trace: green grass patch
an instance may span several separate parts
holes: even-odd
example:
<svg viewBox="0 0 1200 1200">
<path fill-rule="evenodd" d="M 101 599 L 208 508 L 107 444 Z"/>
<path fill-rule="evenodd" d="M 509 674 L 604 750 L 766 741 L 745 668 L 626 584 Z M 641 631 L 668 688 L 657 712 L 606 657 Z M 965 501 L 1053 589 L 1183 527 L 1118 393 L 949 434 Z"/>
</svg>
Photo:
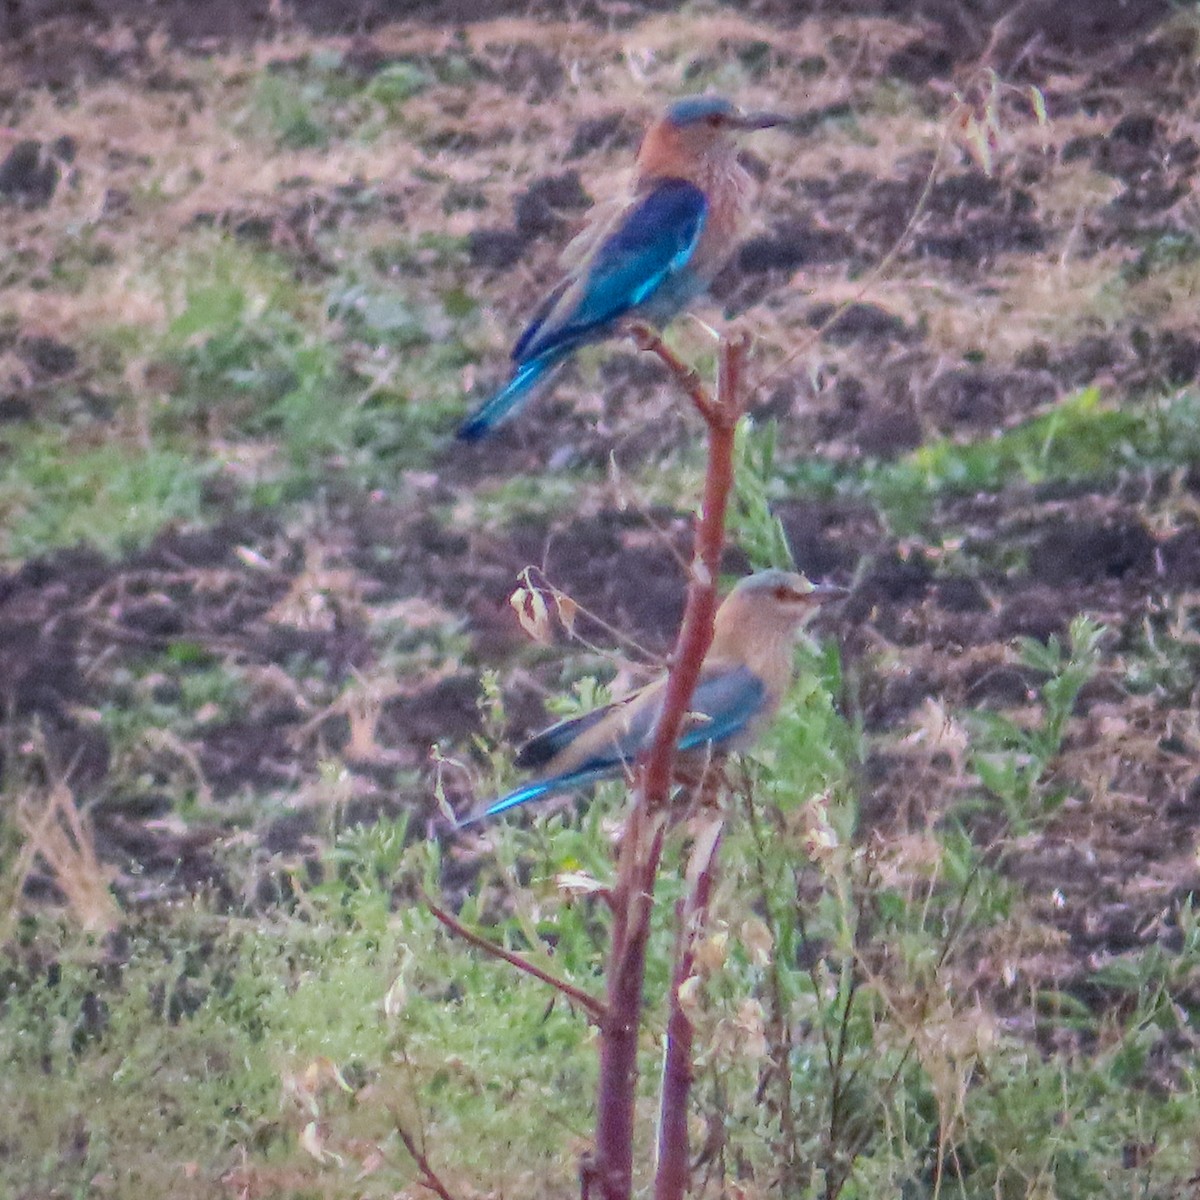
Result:
<svg viewBox="0 0 1200 1200">
<path fill-rule="evenodd" d="M 432 69 L 415 61 L 392 61 L 365 78 L 359 70 L 347 67 L 340 52 L 323 48 L 298 61 L 274 64 L 257 79 L 240 120 L 242 127 L 286 150 L 321 148 L 334 139 L 355 136 L 369 140 L 403 116 L 405 104 L 435 82 Z"/>
<path fill-rule="evenodd" d="M 342 1200 L 391 1196 L 414 1182 L 396 1125 L 415 1135 L 452 1188 L 550 1197 L 569 1190 L 594 1122 L 595 1044 L 586 1022 L 538 983 L 447 935 L 412 896 L 438 890 L 441 848 L 412 839 L 402 822 L 347 829 L 328 848 L 317 872 L 260 856 L 255 873 L 278 880 L 281 903 L 248 919 L 196 905 L 140 927 L 116 964 L 100 967 L 101 949 L 39 917 L 28 922 L 0 985 L 0 1040 L 8 1067 L 0 1086 L 0 1186 L 17 1194 L 104 1186 L 116 1200 L 145 1195 L 218 1196 L 231 1185 Z M 895 847 L 865 840 L 858 826 L 856 778 L 866 745 L 834 703 L 845 687 L 835 646 L 800 645 L 795 683 L 778 718 L 729 796 L 721 869 L 691 1011 L 698 1030 L 694 1120 L 721 1131 L 725 1169 L 765 1190 L 859 1200 L 881 1195 L 992 1197 L 1168 1195 L 1192 1175 L 1192 1132 L 1200 1115 L 1196 1074 L 1185 1055 L 1163 1070 L 1194 1017 L 1187 992 L 1200 960 L 1200 928 L 1185 905 L 1178 953 L 1156 949 L 1107 963 L 1094 980 L 1122 1001 L 1102 1011 L 1069 993 L 1045 997 L 1033 1011 L 1040 1043 L 1074 1045 L 1047 1057 L 957 989 L 1020 904 L 991 847 L 977 847 L 959 825 L 924 830 Z M 560 877 L 608 883 L 613 869 L 605 826 L 624 799 L 616 784 L 571 813 L 495 823 L 460 918 L 585 989 L 600 992 L 608 913 L 601 899 L 559 886 Z M 670 835 L 652 926 L 640 1087 L 638 1182 L 648 1182 L 672 922 L 690 847 L 683 824 Z M 971 731 L 983 754 L 1053 756 L 1096 639 L 1080 628 L 1069 647 L 1023 647 L 1024 658 L 1046 674 L 1045 720 L 1024 739 Z M 196 675 L 190 703 L 228 697 L 227 682 L 183 649 L 168 657 Z M 490 737 L 497 739 L 505 717 L 494 684 L 484 700 Z M 495 749 L 486 788 L 506 781 L 505 752 Z M 576 701 L 586 707 L 602 696 L 585 682 Z"/>
<path fill-rule="evenodd" d="M 891 468 L 882 468 L 877 485 L 886 497 L 890 489 L 897 499 L 909 495 L 998 490 L 1013 480 L 1035 485 L 1056 480 L 1100 478 L 1125 470 L 1176 465 L 1193 461 L 1200 448 L 1200 395 L 1184 393 L 1160 400 L 1124 405 L 1103 402 L 1099 389 L 1089 388 L 1061 402 L 1053 410 L 1000 435 L 968 445 L 943 439 L 917 449 Z"/>
<path fill-rule="evenodd" d="M 178 662 L 175 647 L 190 647 L 190 643 L 177 643 L 163 654 L 146 658 L 135 669 L 120 667 L 111 674 L 107 701 L 100 709 L 101 723 L 117 756 L 136 750 L 158 731 L 169 731 L 170 739 L 182 745 L 186 739 L 200 737 L 206 727 L 237 720 L 244 712 L 251 691 L 240 668 L 206 655 L 202 661 Z M 131 779 L 127 786 L 136 792 L 137 782 Z"/>
<path fill-rule="evenodd" d="M 204 481 L 216 468 L 182 451 L 160 446 L 147 449 L 115 441 L 103 444 L 80 443 L 57 430 L 16 430 L 9 436 L 7 452 L 0 462 L 0 526 L 4 531 L 0 544 L 4 558 L 26 557 L 84 543 L 113 555 L 144 544 L 168 522 L 195 520 L 201 513 Z"/>
<path fill-rule="evenodd" d="M 390 912 L 386 888 L 367 880 L 360 837 L 347 842 L 328 882 L 305 895 L 299 914 L 245 921 L 194 910 L 134 934 L 120 965 L 99 969 L 100 949 L 42 920 L 24 930 L 29 949 L 12 960 L 0 982 L 0 1040 L 7 1068 L 0 1089 L 0 1189 L 7 1194 L 88 1194 L 103 1181 L 103 1194 L 121 1200 L 150 1195 L 225 1196 L 232 1177 L 278 1182 L 289 1195 L 385 1197 L 412 1183 L 413 1169 L 394 1131 L 397 1120 L 423 1139 L 449 1178 L 541 1179 L 538 1195 L 566 1186 L 576 1167 L 571 1146 L 585 1130 L 594 1075 L 585 1025 L 562 1006 L 548 1011 L 544 989 L 493 961 L 466 954 L 416 907 Z M 514 1120 L 513 1113 L 538 1112 L 538 1121 Z"/>
<path fill-rule="evenodd" d="M 981 492 L 995 492 L 1017 483 L 1036 486 L 1058 481 L 1103 480 L 1129 471 L 1162 470 L 1192 464 L 1200 454 L 1200 393 L 1185 391 L 1155 399 L 1123 404 L 1105 402 L 1097 389 L 1090 388 L 1065 399 L 1051 410 L 1005 432 L 970 442 L 941 438 L 916 448 L 892 462 L 830 464 L 813 460 L 779 461 L 775 447 L 775 435 L 769 426 L 747 431 L 742 458 L 757 476 L 769 480 L 771 498 L 799 493 L 829 497 L 837 495 L 860 496 L 875 502 L 898 532 L 915 532 L 927 522 L 938 499 Z"/>
<path fill-rule="evenodd" d="M 461 408 L 457 374 L 472 355 L 462 338 L 477 326 L 454 288 L 444 296 L 385 283 L 365 264 L 352 265 L 325 291 L 296 287 L 273 256 L 243 255 L 241 248 L 220 242 L 207 268 L 191 273 L 181 307 L 162 340 L 160 355 L 180 371 L 171 404 L 157 419 L 160 432 L 201 442 L 258 446 L 265 452 L 245 456 L 258 465 L 254 477 L 246 481 L 260 502 L 304 496 L 332 475 L 368 488 L 394 483 L 396 470 L 426 464 Z"/>
</svg>

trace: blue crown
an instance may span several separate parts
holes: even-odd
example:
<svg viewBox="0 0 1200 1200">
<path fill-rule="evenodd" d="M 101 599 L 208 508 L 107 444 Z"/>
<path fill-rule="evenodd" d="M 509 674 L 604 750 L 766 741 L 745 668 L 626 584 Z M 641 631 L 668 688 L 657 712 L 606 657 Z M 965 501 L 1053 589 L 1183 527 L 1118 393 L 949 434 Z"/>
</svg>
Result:
<svg viewBox="0 0 1200 1200">
<path fill-rule="evenodd" d="M 690 97 L 677 101 L 668 107 L 665 118 L 676 126 L 684 126 L 703 121 L 714 115 L 733 117 L 739 114 L 737 108 L 727 99 L 714 95 L 703 95 Z"/>
</svg>

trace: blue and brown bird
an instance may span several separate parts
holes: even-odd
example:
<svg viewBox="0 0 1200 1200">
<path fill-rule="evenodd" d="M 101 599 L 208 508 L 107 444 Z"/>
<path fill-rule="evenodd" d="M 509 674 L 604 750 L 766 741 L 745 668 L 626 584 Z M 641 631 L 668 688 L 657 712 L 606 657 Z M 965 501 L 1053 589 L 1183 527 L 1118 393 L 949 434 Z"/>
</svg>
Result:
<svg viewBox="0 0 1200 1200">
<path fill-rule="evenodd" d="M 755 192 L 752 177 L 738 161 L 735 133 L 785 124 L 789 118 L 772 112 L 744 112 L 723 97 L 704 95 L 676 101 L 647 130 L 637 157 L 635 184 L 630 202 L 615 216 L 582 238 L 587 248 L 576 265 L 542 301 L 511 352 L 512 372 L 508 382 L 459 428 L 458 437 L 469 442 L 484 438 L 502 421 L 516 414 L 539 386 L 547 383 L 557 368 L 583 345 L 610 337 L 624 318 L 637 318 L 662 326 L 705 291 L 734 249 Z"/>
<path fill-rule="evenodd" d="M 677 746 L 683 770 L 693 774 L 713 758 L 749 745 L 772 718 L 792 680 L 794 636 L 822 603 L 845 594 L 845 588 L 812 583 L 802 574 L 769 569 L 742 579 L 718 607 L 712 638 Z M 535 772 L 534 779 L 459 823 L 463 826 L 504 812 L 522 804 L 591 785 L 598 781 L 631 773 L 638 756 L 651 746 L 666 690 L 666 675 L 627 697 L 586 714 L 553 725 L 522 746 L 514 765 Z"/>
</svg>

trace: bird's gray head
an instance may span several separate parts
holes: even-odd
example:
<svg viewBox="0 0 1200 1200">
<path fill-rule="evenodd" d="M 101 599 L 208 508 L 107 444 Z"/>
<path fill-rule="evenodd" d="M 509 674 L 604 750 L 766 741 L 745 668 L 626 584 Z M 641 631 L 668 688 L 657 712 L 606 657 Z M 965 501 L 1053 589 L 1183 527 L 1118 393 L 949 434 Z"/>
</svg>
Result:
<svg viewBox="0 0 1200 1200">
<path fill-rule="evenodd" d="M 791 656 L 788 647 L 795 634 L 823 603 L 845 594 L 846 589 L 826 584 L 813 584 L 803 574 L 777 570 L 766 570 L 741 579 L 717 610 L 711 653 L 747 663 L 765 679 L 790 672 Z"/>
<path fill-rule="evenodd" d="M 774 611 L 786 620 L 797 620 L 805 618 L 819 605 L 847 594 L 847 589 L 832 584 L 814 584 L 802 574 L 775 569 L 768 569 L 743 578 L 735 587 L 727 599 L 739 606 L 743 605 L 762 611 Z"/>
<path fill-rule="evenodd" d="M 707 129 L 715 133 L 727 130 L 746 130 L 761 129 L 785 123 L 790 119 L 781 114 L 768 112 L 745 112 L 726 98 L 718 95 L 706 94 L 684 98 L 673 103 L 667 109 L 662 120 L 680 130 Z"/>
</svg>

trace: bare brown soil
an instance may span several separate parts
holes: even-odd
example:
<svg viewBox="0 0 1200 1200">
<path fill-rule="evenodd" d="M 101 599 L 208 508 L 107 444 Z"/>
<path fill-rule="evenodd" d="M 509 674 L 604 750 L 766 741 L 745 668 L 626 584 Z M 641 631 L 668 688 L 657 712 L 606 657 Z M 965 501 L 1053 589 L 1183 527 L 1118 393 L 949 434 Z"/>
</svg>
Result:
<svg viewBox="0 0 1200 1200">
<path fill-rule="evenodd" d="M 615 346 L 603 365 L 604 413 L 583 412 L 564 395 L 481 450 L 446 447 L 424 511 L 375 495 L 334 498 L 318 536 L 349 600 L 307 630 L 279 619 L 279 607 L 304 580 L 307 542 L 268 517 L 234 517 L 203 531 L 165 531 L 147 550 L 116 564 L 83 549 L 34 560 L 0 580 L 0 689 L 13 729 L 40 728 L 57 768 L 77 787 L 102 796 L 94 811 L 102 853 L 122 869 L 120 887 L 130 899 L 227 884 L 212 842 L 225 834 L 221 805 L 253 789 L 298 786 L 351 737 L 345 715 L 315 713 L 265 672 L 273 664 L 299 662 L 334 686 L 371 667 L 380 652 L 364 605 L 420 599 L 464 615 L 472 653 L 460 670 L 409 683 L 384 701 L 376 733 L 387 762 L 350 762 L 359 784 L 348 820 L 410 808 L 424 829 L 437 819 L 426 785 L 396 795 L 389 783 L 397 768 L 424 769 L 434 740 L 465 746 L 478 727 L 478 670 L 501 667 L 514 737 L 543 718 L 538 685 L 556 678 L 553 663 L 512 670 L 525 643 L 506 602 L 519 570 L 532 562 L 597 615 L 664 651 L 682 607 L 682 574 L 642 515 L 611 510 L 515 522 L 499 534 L 451 532 L 432 514 L 464 488 L 541 467 L 556 454 L 602 466 L 612 451 L 640 460 L 677 449 L 693 435 L 688 416 L 668 399 L 645 400 L 662 376 L 630 351 Z M 1177 716 L 1196 707 L 1195 684 L 1169 695 L 1131 696 L 1115 668 L 1124 650 L 1200 588 L 1200 467 L 1169 478 L 1129 477 L 1120 484 L 1030 487 L 942 503 L 934 521 L 958 546 L 947 567 L 944 544 L 895 537 L 867 505 L 843 500 L 786 502 L 779 508 L 798 562 L 811 574 L 853 584 L 853 595 L 825 630 L 839 637 L 851 685 L 844 703 L 879 740 L 861 778 L 866 823 L 882 833 L 922 825 L 964 784 L 949 754 L 921 755 L 905 742 L 931 699 L 951 711 L 985 706 L 1021 712 L 1035 700 L 1037 680 L 1012 665 L 1013 638 L 1062 636 L 1077 612 L 1095 613 L 1111 630 L 1114 667 L 1086 690 L 1062 765 L 1064 776 L 1087 780 L 1098 802 L 1068 806 L 1010 860 L 1061 942 L 1042 951 L 1035 973 L 1068 987 L 1105 955 L 1173 936 L 1172 908 L 1200 882 L 1193 850 L 1200 828 L 1196 749 Z M 989 178 L 962 156 L 936 184 L 900 268 L 971 300 L 991 295 L 998 261 L 1089 262 L 1115 248 L 1133 263 L 1157 237 L 1187 231 L 1200 145 L 1178 114 L 1200 82 L 1195 43 L 1158 31 L 1166 3 L 928 5 L 830 3 L 821 12 L 887 15 L 912 27 L 885 67 L 889 76 L 928 90 L 992 41 L 1008 74 L 1043 86 L 1052 122 L 1101 119 L 1104 131 L 1063 139 Z M 951 357 L 926 320 L 882 291 L 859 299 L 822 339 L 826 386 L 785 372 L 762 395 L 760 413 L 785 419 L 786 451 L 812 448 L 835 459 L 891 458 L 931 437 L 1007 428 L 1088 383 L 1125 395 L 1195 382 L 1200 366 L 1200 329 L 1168 308 L 1160 322 L 1131 316 L 1102 331 L 1025 337 L 1018 352 Z M 877 175 L 854 164 L 838 172 L 795 176 L 771 192 L 765 230 L 746 243 L 716 291 L 730 313 L 820 325 L 830 303 L 787 286 L 797 271 L 867 270 L 903 232 L 931 166 L 918 154 Z M 168 821 L 167 779 L 178 763 L 164 750 L 161 794 L 105 792 L 113 752 L 90 713 L 122 699 L 123 667 L 179 641 L 265 673 L 237 719 L 205 728 L 193 749 L 213 800 L 210 824 L 179 833 Z M 72 87 L 91 77 L 147 78 L 152 27 L 199 51 L 221 40 L 275 36 L 266 5 L 8 0 L 4 87 Z M 475 285 L 515 322 L 548 275 L 582 183 L 561 177 L 519 185 L 513 213 L 482 214 L 473 244 Z M 338 4 L 300 0 L 288 18 L 315 31 L 355 32 L 368 59 L 374 29 L 395 19 L 451 24 L 519 11 L 550 17 L 558 5 L 492 0 Z M 29 366 L 25 387 L 3 398 L 0 420 L 27 419 L 56 378 L 80 369 L 72 347 L 16 334 L 9 343 Z M 354 220 L 330 193 L 316 189 L 300 202 L 289 194 L 259 227 L 237 210 L 214 215 L 249 239 L 314 220 Z M 1112 201 L 1084 208 L 1044 202 L 1048 177 L 1073 162 L 1111 182 Z M 590 154 L 635 139 L 637 129 L 616 116 L 577 123 L 581 180 Z M 260 834 L 269 853 L 303 853 L 312 821 L 303 813 L 275 819 Z M 578 4 L 576 16 L 611 27 L 657 5 Z M 786 23 L 812 8 L 778 1 L 749 6 L 765 22 Z M 678 549 L 688 544 L 685 511 L 650 514 Z M 547 50 L 538 75 L 548 100 L 563 91 L 564 70 Z M 533 262 L 537 279 L 504 275 L 517 254 Z M 93 31 L 136 30 L 115 49 Z M 297 271 L 321 271 L 297 241 Z"/>
</svg>

